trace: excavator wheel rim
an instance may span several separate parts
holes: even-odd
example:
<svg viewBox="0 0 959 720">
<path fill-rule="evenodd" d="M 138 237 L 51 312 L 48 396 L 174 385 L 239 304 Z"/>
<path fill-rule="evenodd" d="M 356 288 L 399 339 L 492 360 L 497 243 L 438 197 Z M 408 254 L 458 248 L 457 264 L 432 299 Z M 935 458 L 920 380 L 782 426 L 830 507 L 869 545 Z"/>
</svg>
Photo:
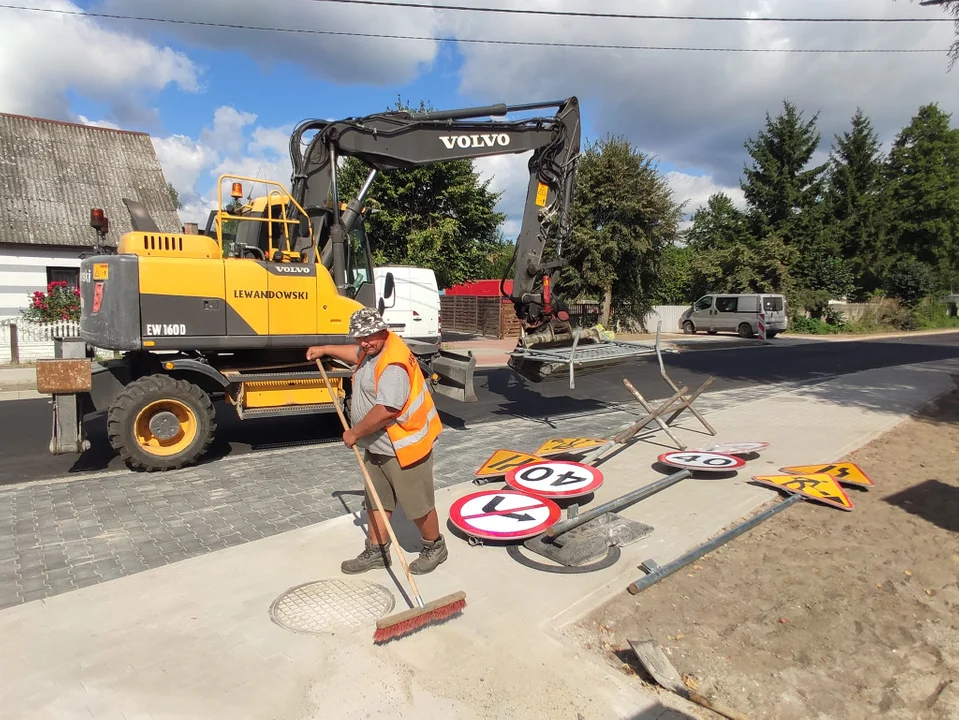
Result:
<svg viewBox="0 0 959 720">
<path fill-rule="evenodd" d="M 164 399 L 149 403 L 137 415 L 134 422 L 134 438 L 139 446 L 143 451 L 155 456 L 166 457 L 178 454 L 188 448 L 196 439 L 199 423 L 193 410 L 183 403 L 174 399 Z M 156 437 L 150 428 L 150 421 L 157 414 L 164 411 L 172 413 L 177 419 L 179 423 L 179 432 L 172 440 L 164 441 Z"/>
</svg>

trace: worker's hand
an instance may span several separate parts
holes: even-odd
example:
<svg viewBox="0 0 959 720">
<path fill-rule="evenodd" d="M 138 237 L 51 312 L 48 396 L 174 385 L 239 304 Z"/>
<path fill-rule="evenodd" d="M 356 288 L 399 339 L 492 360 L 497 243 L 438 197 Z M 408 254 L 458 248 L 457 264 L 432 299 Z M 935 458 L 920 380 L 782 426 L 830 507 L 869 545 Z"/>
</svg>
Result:
<svg viewBox="0 0 959 720">
<path fill-rule="evenodd" d="M 358 439 L 355 433 L 351 430 L 348 430 L 343 433 L 342 437 L 343 441 L 347 447 L 352 448 L 356 443 Z"/>
<path fill-rule="evenodd" d="M 306 356 L 307 360 L 314 361 L 322 357 L 323 357 L 325 348 L 322 346 L 312 346 L 307 349 Z"/>
</svg>

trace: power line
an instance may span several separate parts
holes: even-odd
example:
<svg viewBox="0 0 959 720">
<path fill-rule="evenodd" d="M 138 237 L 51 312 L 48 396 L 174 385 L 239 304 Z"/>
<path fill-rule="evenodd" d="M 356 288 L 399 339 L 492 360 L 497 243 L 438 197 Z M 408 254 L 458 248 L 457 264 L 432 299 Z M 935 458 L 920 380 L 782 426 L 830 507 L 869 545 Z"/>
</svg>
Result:
<svg viewBox="0 0 959 720">
<path fill-rule="evenodd" d="M 934 17 L 910 18 L 856 18 L 842 17 L 834 18 L 812 17 L 754 17 L 732 16 L 663 15 L 547 10 L 539 10 L 434 4 L 402 1 L 392 2 L 385 0 L 311 0 L 312 2 L 406 8 L 523 15 L 570 17 L 683 21 L 755 22 L 798 23 L 908 23 L 953 22 L 952 18 Z"/>
<path fill-rule="evenodd" d="M 250 31 L 381 39 L 386 39 L 508 46 L 546 47 L 584 49 L 733 53 L 874 54 L 898 54 L 945 53 L 949 50 L 924 48 L 912 49 L 891 49 L 887 48 L 867 49 L 736 48 L 708 47 L 662 46 L 551 42 L 400 35 L 311 29 L 258 26 L 218 22 L 74 11 L 59 9 L 30 7 L 6 4 L 0 4 L 0 9 L 8 9 L 59 15 L 116 20 L 126 20 Z"/>
</svg>

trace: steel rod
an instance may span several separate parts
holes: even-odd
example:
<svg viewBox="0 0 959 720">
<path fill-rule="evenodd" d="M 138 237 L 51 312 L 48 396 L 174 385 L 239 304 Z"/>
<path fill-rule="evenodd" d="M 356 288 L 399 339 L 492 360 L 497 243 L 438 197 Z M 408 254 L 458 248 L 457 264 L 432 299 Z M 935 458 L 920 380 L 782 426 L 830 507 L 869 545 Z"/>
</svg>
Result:
<svg viewBox="0 0 959 720">
<path fill-rule="evenodd" d="M 670 437 L 680 450 L 684 450 L 688 447 L 674 435 L 668 426 L 668 422 L 664 422 L 660 414 L 656 413 L 654 419 L 663 431 Z M 648 413 L 653 413 L 652 408 L 635 387 L 631 384 L 629 380 L 624 378 L 623 381 L 625 385 Z"/>
<path fill-rule="evenodd" d="M 764 521 L 794 504 L 803 500 L 802 496 L 798 494 L 792 494 L 788 498 L 731 529 L 723 533 L 664 566 L 658 567 L 652 572 L 632 583 L 627 588 L 628 592 L 635 595 L 651 586 L 662 579 L 681 569 L 686 565 L 702 557 L 732 539 L 744 533 Z"/>
<path fill-rule="evenodd" d="M 611 439 L 617 443 L 624 443 L 635 435 L 648 425 L 655 417 L 664 412 L 678 400 L 687 390 L 686 386 L 677 389 L 673 396 L 668 399 L 655 411 L 650 411 L 639 420 L 628 428 L 620 432 Z"/>
<path fill-rule="evenodd" d="M 665 489 L 690 476 L 691 470 L 684 469 L 615 499 L 560 522 L 556 523 L 546 530 L 546 536 L 555 537 L 575 528 L 607 512 L 616 511 Z"/>
</svg>

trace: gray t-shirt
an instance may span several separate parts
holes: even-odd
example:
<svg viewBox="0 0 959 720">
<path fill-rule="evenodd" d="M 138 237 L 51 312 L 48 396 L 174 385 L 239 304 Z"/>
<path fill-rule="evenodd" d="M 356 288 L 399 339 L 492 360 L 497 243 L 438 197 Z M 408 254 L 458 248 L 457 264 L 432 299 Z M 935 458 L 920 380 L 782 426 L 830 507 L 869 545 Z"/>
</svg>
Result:
<svg viewBox="0 0 959 720">
<path fill-rule="evenodd" d="M 353 425 L 357 425 L 376 404 L 398 409 L 404 406 L 409 396 L 411 386 L 406 371 L 395 365 L 388 366 L 381 376 L 378 387 L 374 391 L 375 379 L 375 367 L 379 357 L 366 357 L 359 365 L 354 376 L 351 406 L 351 419 Z M 359 439 L 356 445 L 375 454 L 395 456 L 395 452 L 385 428 Z"/>
</svg>

